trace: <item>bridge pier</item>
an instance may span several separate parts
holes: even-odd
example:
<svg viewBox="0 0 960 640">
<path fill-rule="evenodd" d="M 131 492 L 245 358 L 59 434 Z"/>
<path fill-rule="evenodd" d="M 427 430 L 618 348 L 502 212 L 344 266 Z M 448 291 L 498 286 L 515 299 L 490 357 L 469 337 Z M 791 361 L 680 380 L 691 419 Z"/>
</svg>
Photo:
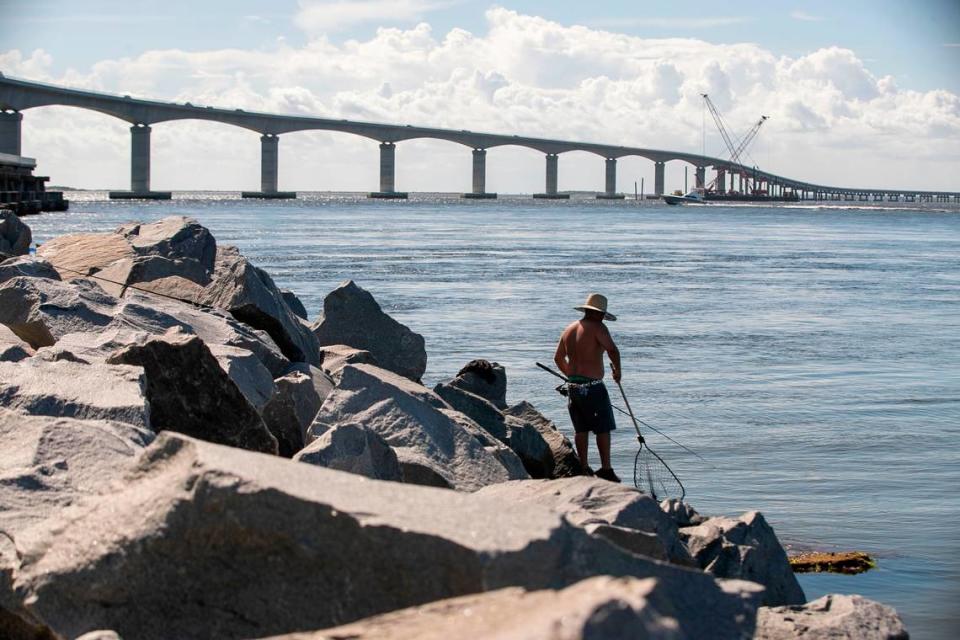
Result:
<svg viewBox="0 0 960 640">
<path fill-rule="evenodd" d="M 546 160 L 545 193 L 533 193 L 533 197 L 539 199 L 569 199 L 569 194 L 560 194 L 558 191 L 558 154 L 552 153 L 546 153 Z"/>
<path fill-rule="evenodd" d="M 141 199 L 162 200 L 171 199 L 172 194 L 168 191 L 150 191 L 151 156 L 150 146 L 151 134 L 151 127 L 144 123 L 137 123 L 131 126 L 131 187 L 129 191 L 109 191 L 109 199 Z"/>
<path fill-rule="evenodd" d="M 476 148 L 472 150 L 472 192 L 462 194 L 462 198 L 475 199 L 493 199 L 497 198 L 497 193 L 489 193 L 485 191 L 485 167 L 486 149 Z"/>
<path fill-rule="evenodd" d="M 616 192 L 616 179 L 617 159 L 612 157 L 605 158 L 605 188 L 604 193 L 595 195 L 597 199 L 616 200 L 625 198 L 624 194 L 620 194 Z"/>
<path fill-rule="evenodd" d="M 21 127 L 23 115 L 20 112 L 12 110 L 0 110 L 0 153 L 4 153 L 19 156 L 21 155 Z"/>
<path fill-rule="evenodd" d="M 698 189 L 705 189 L 705 184 L 706 166 L 697 166 L 695 169 L 695 187 Z"/>
<path fill-rule="evenodd" d="M 278 166 L 279 152 L 278 148 L 279 138 L 276 134 L 266 133 L 261 136 L 261 190 L 257 192 L 253 191 L 242 191 L 241 198 L 277 199 L 292 199 L 297 197 L 295 192 L 284 192 L 278 191 Z"/>
<path fill-rule="evenodd" d="M 716 169 L 716 192 L 722 194 L 726 192 L 726 174 L 725 170 L 721 169 Z"/>
<path fill-rule="evenodd" d="M 409 195 L 404 192 L 397 192 L 395 189 L 395 151 L 396 147 L 393 142 L 382 142 L 380 146 L 380 191 L 369 193 L 367 197 L 381 199 L 406 199 Z"/>
<path fill-rule="evenodd" d="M 664 193 L 665 171 L 665 162 L 661 161 L 656 161 L 655 164 L 654 189 L 654 194 L 661 197 Z"/>
</svg>

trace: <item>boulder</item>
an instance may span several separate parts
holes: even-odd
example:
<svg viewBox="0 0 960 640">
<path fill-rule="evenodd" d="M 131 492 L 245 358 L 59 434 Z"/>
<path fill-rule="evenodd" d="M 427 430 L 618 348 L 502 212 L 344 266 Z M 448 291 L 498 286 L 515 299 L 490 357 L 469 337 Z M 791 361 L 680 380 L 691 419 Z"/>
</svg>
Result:
<svg viewBox="0 0 960 640">
<path fill-rule="evenodd" d="M 296 295 L 294 292 L 288 289 L 280 289 L 280 293 L 284 301 L 292 312 L 300 318 L 304 320 L 309 320 L 308 312 L 300 299 Z"/>
<path fill-rule="evenodd" d="M 52 345 L 63 335 L 74 332 L 96 332 L 109 324 L 113 318 L 115 300 L 103 292 L 97 285 L 85 280 L 80 280 L 70 283 L 47 279 L 18 276 L 0 284 L 0 324 L 4 324 L 34 349 Z"/>
<path fill-rule="evenodd" d="M 662 500 L 659 507 L 669 516 L 674 520 L 678 527 L 685 527 L 700 525 L 708 519 L 704 516 L 700 515 L 690 504 L 674 498 Z"/>
<path fill-rule="evenodd" d="M 111 420 L 141 427 L 148 427 L 148 410 L 142 390 L 142 371 L 135 367 L 102 364 L 83 364 L 67 360 L 51 361 L 35 358 L 31 358 L 18 362 L 0 362 L 0 407 L 19 410 L 32 415 L 98 420 Z"/>
<path fill-rule="evenodd" d="M 855 640 L 868 638 L 872 640 L 908 640 L 909 635 L 895 609 L 857 595 L 830 594 L 805 604 L 795 606 L 761 607 L 758 611 L 756 632 L 754 638 L 758 640 Z"/>
<path fill-rule="evenodd" d="M 341 625 L 374 615 L 444 599 L 514 586 L 529 590 L 560 589 L 597 574 L 658 579 L 676 610 L 701 612 L 683 620 L 689 637 L 740 638 L 752 635 L 757 589 L 748 583 L 719 583 L 706 574 L 643 559 L 589 535 L 554 512 L 534 504 L 515 505 L 479 496 L 374 480 L 209 443 L 166 432 L 148 447 L 118 493 L 87 499 L 46 526 L 32 529 L 17 540 L 22 560 L 12 586 L 24 611 L 61 637 L 74 637 L 96 629 L 112 629 L 124 637 L 142 639 L 247 638 Z"/>
<path fill-rule="evenodd" d="M 340 373 L 345 366 L 349 364 L 369 364 L 378 366 L 378 364 L 369 351 L 358 349 L 345 345 L 327 345 L 320 348 L 321 367 L 336 380 L 339 380 Z"/>
<path fill-rule="evenodd" d="M 509 480 L 510 473 L 474 434 L 465 429 L 461 423 L 470 420 L 454 410 L 432 391 L 392 372 L 370 365 L 361 364 L 344 366 L 339 383 L 322 406 L 308 433 L 308 443 L 319 437 L 329 429 L 344 423 L 360 423 L 377 432 L 397 452 L 406 482 L 444 486 L 465 491 L 473 491 L 483 486 Z M 473 428 L 480 431 L 474 422 Z"/>
<path fill-rule="evenodd" d="M 613 526 L 655 535 L 662 550 L 657 552 L 654 557 L 663 556 L 673 563 L 685 566 L 696 566 L 682 543 L 676 526 L 651 497 L 633 488 L 591 477 L 576 477 L 549 481 L 535 480 L 506 483 L 487 487 L 479 491 L 478 495 L 494 498 L 504 504 L 537 504 L 563 514 L 572 524 L 583 527 L 599 524 Z M 619 533 L 610 533 L 609 538 L 616 543 Z M 604 535 L 608 531 L 600 529 L 600 535 Z M 635 544 L 644 544 L 642 540 Z"/>
<path fill-rule="evenodd" d="M 95 274 L 116 261 L 135 257 L 136 253 L 127 240 L 121 235 L 114 233 L 96 234 L 90 233 L 64 235 L 45 242 L 37 249 L 37 255 L 53 265 L 63 279 L 70 280 Z"/>
<path fill-rule="evenodd" d="M 359 424 L 344 423 L 330 429 L 292 458 L 297 461 L 356 474 L 379 480 L 402 482 L 403 477 L 400 465 L 395 453 L 381 436 L 374 431 Z"/>
<path fill-rule="evenodd" d="M 95 273 L 97 283 L 109 294 L 119 298 L 131 287 L 144 291 L 148 291 L 190 302 L 196 302 L 202 297 L 204 288 L 210 281 L 210 275 L 206 268 L 196 261 L 188 259 L 170 259 L 162 256 L 153 255 L 119 259 Z"/>
<path fill-rule="evenodd" d="M 702 569 L 718 577 L 750 580 L 763 585 L 766 589 L 762 602 L 764 606 L 776 606 L 804 604 L 806 598 L 789 564 L 788 559 L 773 530 L 759 512 L 748 512 L 738 518 L 720 517 L 711 518 L 696 526 L 681 528 L 680 535 L 693 558 Z"/>
<path fill-rule="evenodd" d="M 274 381 L 276 391 L 262 411 L 261 415 L 270 432 L 278 439 L 279 455 L 290 458 L 305 446 L 306 433 L 327 397 L 333 391 L 334 382 L 321 370 L 305 363 L 295 363 L 287 373 Z"/>
<path fill-rule="evenodd" d="M 464 414 L 455 410 L 444 412 L 463 429 L 470 434 L 495 458 L 507 469 L 508 480 L 531 479 L 527 472 L 521 459 L 514 451 L 491 435 L 474 421 Z"/>
<path fill-rule="evenodd" d="M 11 255 L 25 255 L 29 253 L 29 249 L 32 242 L 32 233 L 30 227 L 22 222 L 13 212 L 5 209 L 0 211 L 0 253 Z"/>
<path fill-rule="evenodd" d="M 203 293 L 200 302 L 228 311 L 237 319 L 270 335 L 286 357 L 295 362 L 306 362 L 316 366 L 320 366 L 319 345 L 309 326 L 290 310 L 270 276 L 264 271 L 254 266 L 233 247 L 224 247 L 217 251 L 216 268 L 212 280 Z"/>
<path fill-rule="evenodd" d="M 5 325 L 0 324 L 0 362 L 18 362 L 35 354 L 34 351 L 30 345 L 22 340 Z"/>
<path fill-rule="evenodd" d="M 151 431 L 128 424 L 99 420 L 79 420 L 70 418 L 27 415 L 0 408 L 0 439 L 3 443 L 3 452 L 0 456 L 0 514 L 3 532 L 15 538 L 19 532 L 59 512 L 82 497 L 102 492 L 134 465 L 135 456 L 154 439 Z"/>
<path fill-rule="evenodd" d="M 217 253 L 217 243 L 212 234 L 195 219 L 182 216 L 170 216 L 149 224 L 131 223 L 120 227 L 114 232 L 123 236 L 140 256 L 154 255 L 168 258 L 195 261 L 209 272 L 213 270 Z"/>
<path fill-rule="evenodd" d="M 370 352 L 379 366 L 415 381 L 420 381 L 426 368 L 427 359 L 424 338 L 384 313 L 372 295 L 351 281 L 347 281 L 325 297 L 322 315 L 312 328 L 321 346 L 334 345 L 345 345 Z"/>
<path fill-rule="evenodd" d="M 227 374 L 247 400 L 258 412 L 262 412 L 265 407 L 274 395 L 276 388 L 271 374 L 261 362 L 250 350 L 224 345 L 207 345 L 223 371 Z"/>
<path fill-rule="evenodd" d="M 61 279 L 57 271 L 46 261 L 29 256 L 18 256 L 3 261 L 0 265 L 0 284 L 12 278 L 20 276 L 24 276 L 57 280 Z"/>
<path fill-rule="evenodd" d="M 540 413 L 533 405 L 526 401 L 521 401 L 505 410 L 504 415 L 512 417 L 537 431 L 549 448 L 552 456 L 551 478 L 558 478 L 571 477 L 583 475 L 584 471 L 574 448 L 570 441 L 558 430 L 555 424 Z M 518 430 L 518 441 L 527 435 L 519 431 L 519 425 L 511 428 Z"/>
<path fill-rule="evenodd" d="M 438 383 L 433 390 L 455 409 L 469 417 L 494 438 L 504 444 L 519 457 L 526 474 L 534 478 L 552 478 L 554 462 L 552 451 L 537 429 L 530 424 L 511 416 L 505 416 L 489 401 L 479 396 L 448 383 Z"/>
<path fill-rule="evenodd" d="M 238 387 L 224 371 L 208 347 L 197 337 L 172 330 L 163 336 L 152 338 L 143 344 L 128 346 L 116 352 L 107 362 L 143 366 L 146 380 L 145 393 L 150 406 L 150 426 L 155 432 L 174 430 L 212 442 L 268 453 L 277 453 L 277 441 L 266 427 L 257 411 L 246 399 Z"/>
<path fill-rule="evenodd" d="M 516 587 L 440 601 L 385 614 L 331 629 L 277 636 L 271 640 L 452 640 L 459 639 L 482 640 L 525 639 L 563 640 L 634 639 L 669 640 L 704 637 L 721 638 L 720 632 L 703 636 L 700 632 L 709 625 L 703 622 L 709 615 L 673 584 L 656 579 L 615 578 L 604 576 L 584 580 L 564 589 L 528 591 Z"/>
<path fill-rule="evenodd" d="M 506 396 L 507 379 L 504 367 L 496 363 L 481 359 L 477 359 L 470 362 L 461 369 L 456 376 L 449 384 L 479 396 L 489 401 L 500 410 L 507 409 Z"/>
</svg>

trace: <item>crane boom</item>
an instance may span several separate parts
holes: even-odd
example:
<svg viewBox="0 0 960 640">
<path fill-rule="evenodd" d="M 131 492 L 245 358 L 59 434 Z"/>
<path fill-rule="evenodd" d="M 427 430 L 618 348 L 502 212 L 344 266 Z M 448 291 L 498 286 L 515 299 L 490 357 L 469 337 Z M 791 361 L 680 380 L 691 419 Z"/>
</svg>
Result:
<svg viewBox="0 0 960 640">
<path fill-rule="evenodd" d="M 735 147 L 724 121 L 718 110 L 707 94 L 701 94 L 710 113 L 732 157 L 735 153 Z"/>
<path fill-rule="evenodd" d="M 761 126 L 769 118 L 763 115 L 742 138 L 738 138 L 734 141 L 721 114 L 707 94 L 701 94 L 708 109 L 718 129 L 730 155 L 729 160 L 731 164 L 742 164 L 741 159 L 757 135 Z M 710 184 L 706 186 L 706 190 L 711 190 L 718 180 L 714 179 Z"/>
<path fill-rule="evenodd" d="M 759 129 L 768 117 L 762 115 L 760 119 L 743 138 L 740 143 L 731 156 L 731 161 L 734 162 L 740 163 L 740 159 L 759 132 Z"/>
</svg>

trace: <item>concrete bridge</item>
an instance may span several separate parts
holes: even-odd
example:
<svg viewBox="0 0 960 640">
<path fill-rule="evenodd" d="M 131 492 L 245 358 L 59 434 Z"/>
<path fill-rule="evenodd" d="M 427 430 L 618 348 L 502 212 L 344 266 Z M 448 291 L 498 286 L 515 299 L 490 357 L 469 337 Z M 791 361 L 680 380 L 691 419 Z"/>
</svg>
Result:
<svg viewBox="0 0 960 640">
<path fill-rule="evenodd" d="M 472 149 L 472 191 L 462 195 L 468 198 L 493 198 L 497 195 L 486 191 L 486 150 L 497 146 L 514 145 L 536 150 L 545 154 L 545 190 L 533 197 L 557 199 L 570 197 L 558 191 L 559 155 L 571 151 L 586 151 L 604 158 L 605 169 L 604 189 L 596 197 L 608 199 L 624 198 L 616 190 L 617 159 L 629 156 L 638 156 L 654 161 L 654 194 L 663 195 L 665 166 L 668 161 L 687 162 L 695 167 L 696 186 L 706 185 L 708 167 L 716 174 L 716 190 L 721 193 L 733 190 L 744 194 L 762 190 L 773 197 L 821 200 L 888 200 L 960 202 L 960 192 L 848 188 L 820 185 L 787 178 L 718 158 L 683 152 L 447 129 L 262 113 L 140 99 L 80 90 L 0 76 L 0 153 L 20 155 L 22 112 L 32 108 L 53 105 L 71 106 L 101 112 L 131 123 L 131 183 L 129 191 L 111 192 L 111 198 L 170 198 L 170 192 L 151 191 L 150 182 L 150 139 L 152 125 L 175 120 L 208 120 L 244 128 L 261 134 L 261 183 L 259 191 L 243 192 L 244 197 L 277 198 L 295 197 L 295 193 L 278 191 L 278 160 L 280 136 L 286 133 L 309 130 L 339 131 L 380 141 L 380 189 L 369 194 L 376 198 L 403 198 L 407 195 L 395 189 L 396 145 L 402 141 L 420 138 L 440 139 L 460 144 Z"/>
</svg>

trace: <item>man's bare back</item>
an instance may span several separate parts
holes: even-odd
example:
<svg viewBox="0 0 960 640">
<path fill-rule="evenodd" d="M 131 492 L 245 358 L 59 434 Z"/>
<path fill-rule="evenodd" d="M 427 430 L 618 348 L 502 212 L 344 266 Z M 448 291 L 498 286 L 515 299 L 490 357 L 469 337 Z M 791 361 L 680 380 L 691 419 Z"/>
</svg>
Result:
<svg viewBox="0 0 960 640">
<path fill-rule="evenodd" d="M 603 354 L 607 353 L 610 359 L 613 379 L 619 383 L 621 374 L 620 365 L 620 354 L 610 335 L 609 331 L 601 319 L 591 318 L 589 312 L 585 317 L 568 325 L 560 337 L 555 356 L 555 363 L 566 376 L 580 376 L 592 379 L 602 379 L 604 375 Z"/>
</svg>

